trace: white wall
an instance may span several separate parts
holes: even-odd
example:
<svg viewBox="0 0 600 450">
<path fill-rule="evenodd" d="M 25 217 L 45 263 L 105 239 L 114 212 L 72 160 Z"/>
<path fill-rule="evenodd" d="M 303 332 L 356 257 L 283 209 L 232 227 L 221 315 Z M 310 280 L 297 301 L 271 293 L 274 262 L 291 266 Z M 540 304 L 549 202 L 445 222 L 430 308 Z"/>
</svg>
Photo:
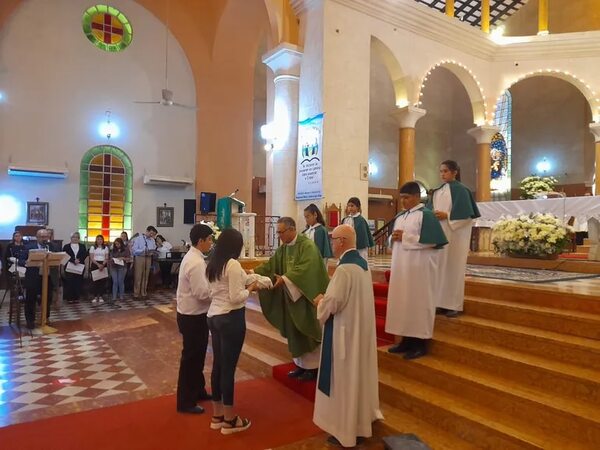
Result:
<svg viewBox="0 0 600 450">
<path fill-rule="evenodd" d="M 65 239 L 78 225 L 79 169 L 81 158 L 90 147 L 108 142 L 96 132 L 108 108 L 112 111 L 111 120 L 121 127 L 121 137 L 109 140 L 128 154 L 132 161 L 134 170 L 134 232 L 156 222 L 156 207 L 165 204 L 175 207 L 175 227 L 158 230 L 168 239 L 175 242 L 188 236 L 189 226 L 183 224 L 183 198 L 194 198 L 194 188 L 176 189 L 142 185 L 144 173 L 195 178 L 196 120 L 195 113 L 188 110 L 151 105 L 134 104 L 133 100 L 158 100 L 164 83 L 165 27 L 153 15 L 132 0 L 113 0 L 110 5 L 122 10 L 133 26 L 133 42 L 124 52 L 114 54 L 101 51 L 92 45 L 82 31 L 82 14 L 92 4 L 85 0 L 27 0 L 18 8 L 0 34 L 0 89 L 6 98 L 0 105 L 0 193 L 14 196 L 21 205 L 17 219 L 0 225 L 0 238 L 9 238 L 15 225 L 25 224 L 25 204 L 37 197 L 50 203 L 50 227 L 55 228 L 55 237 Z M 176 102 L 195 104 L 194 81 L 190 66 L 180 46 L 171 36 L 169 50 L 169 88 L 174 91 Z M 65 181 L 6 176 L 8 163 L 60 167 L 68 166 L 69 176 Z"/>
</svg>

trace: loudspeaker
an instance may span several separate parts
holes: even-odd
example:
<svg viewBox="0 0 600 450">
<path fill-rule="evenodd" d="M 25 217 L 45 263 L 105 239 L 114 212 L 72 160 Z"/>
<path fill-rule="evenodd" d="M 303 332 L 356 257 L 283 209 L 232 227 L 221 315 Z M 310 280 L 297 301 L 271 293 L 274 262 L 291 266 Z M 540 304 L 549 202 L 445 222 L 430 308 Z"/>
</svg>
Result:
<svg viewBox="0 0 600 450">
<path fill-rule="evenodd" d="M 184 199 L 184 213 L 183 224 L 195 224 L 196 204 L 196 199 Z"/>
<path fill-rule="evenodd" d="M 201 192 L 200 197 L 200 212 L 203 214 L 207 214 L 215 211 L 216 203 L 216 193 L 208 192 Z"/>
</svg>

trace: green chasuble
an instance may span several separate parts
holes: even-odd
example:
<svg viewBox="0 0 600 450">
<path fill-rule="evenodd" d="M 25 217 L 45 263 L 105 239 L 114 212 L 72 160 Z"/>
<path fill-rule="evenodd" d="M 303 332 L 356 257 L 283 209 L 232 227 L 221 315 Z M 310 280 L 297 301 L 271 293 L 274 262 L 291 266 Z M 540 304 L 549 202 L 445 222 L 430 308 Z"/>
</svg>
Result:
<svg viewBox="0 0 600 450">
<path fill-rule="evenodd" d="M 280 331 L 281 335 L 288 340 L 288 347 L 293 357 L 299 357 L 316 349 L 321 341 L 321 327 L 316 318 L 316 308 L 311 301 L 320 294 L 324 294 L 328 284 L 329 278 L 320 253 L 313 241 L 302 234 L 298 234 L 294 246 L 283 245 L 278 248 L 274 256 L 266 263 L 254 269 L 255 273 L 269 277 L 275 282 L 275 275 L 285 275 L 304 294 L 294 303 L 283 286 L 276 289 L 259 291 L 259 295 L 262 311 L 269 322 Z"/>
<path fill-rule="evenodd" d="M 321 254 L 322 258 L 329 258 L 333 256 L 330 242 L 327 231 L 325 227 L 321 225 L 315 228 L 314 233 L 314 242 Z"/>
<path fill-rule="evenodd" d="M 452 200 L 452 208 L 449 219 L 452 220 L 460 220 L 472 218 L 473 219 L 480 217 L 480 213 L 471 191 L 463 184 L 456 180 L 448 183 L 450 188 Z M 433 210 L 433 193 L 427 204 L 428 208 Z M 436 189 L 437 190 L 443 187 L 443 185 Z"/>
<path fill-rule="evenodd" d="M 365 218 L 361 215 L 353 217 L 353 225 L 355 230 L 356 236 L 356 248 L 359 249 L 370 248 L 374 246 L 374 241 L 367 222 Z"/>
</svg>

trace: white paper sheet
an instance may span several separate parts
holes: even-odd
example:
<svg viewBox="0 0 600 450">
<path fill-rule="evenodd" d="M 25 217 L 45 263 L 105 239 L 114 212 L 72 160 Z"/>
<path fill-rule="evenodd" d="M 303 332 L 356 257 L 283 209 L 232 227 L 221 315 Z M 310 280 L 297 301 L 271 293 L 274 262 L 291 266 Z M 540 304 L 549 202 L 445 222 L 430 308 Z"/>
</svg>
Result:
<svg viewBox="0 0 600 450">
<path fill-rule="evenodd" d="M 104 269 L 101 270 L 97 269 L 91 272 L 92 279 L 93 281 L 97 281 L 106 278 L 108 278 L 108 270 Z"/>
<path fill-rule="evenodd" d="M 86 266 L 83 264 L 76 264 L 69 262 L 68 262 L 65 268 L 65 271 L 70 273 L 82 275 Z"/>
</svg>

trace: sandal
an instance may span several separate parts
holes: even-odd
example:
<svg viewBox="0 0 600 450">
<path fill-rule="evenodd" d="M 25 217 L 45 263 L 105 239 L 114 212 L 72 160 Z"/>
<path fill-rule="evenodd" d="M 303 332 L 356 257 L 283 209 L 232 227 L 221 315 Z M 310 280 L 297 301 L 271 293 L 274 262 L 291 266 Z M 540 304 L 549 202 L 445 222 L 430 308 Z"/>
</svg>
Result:
<svg viewBox="0 0 600 450">
<path fill-rule="evenodd" d="M 235 416 L 232 420 L 228 420 L 224 419 L 223 421 L 224 423 L 221 429 L 221 433 L 225 435 L 233 434 L 239 432 L 244 431 L 250 427 L 251 423 L 249 419 L 243 418 L 238 417 L 240 416 Z"/>
<path fill-rule="evenodd" d="M 220 429 L 225 426 L 224 416 L 222 415 L 220 416 L 212 416 L 210 426 L 211 429 L 216 430 Z"/>
</svg>

